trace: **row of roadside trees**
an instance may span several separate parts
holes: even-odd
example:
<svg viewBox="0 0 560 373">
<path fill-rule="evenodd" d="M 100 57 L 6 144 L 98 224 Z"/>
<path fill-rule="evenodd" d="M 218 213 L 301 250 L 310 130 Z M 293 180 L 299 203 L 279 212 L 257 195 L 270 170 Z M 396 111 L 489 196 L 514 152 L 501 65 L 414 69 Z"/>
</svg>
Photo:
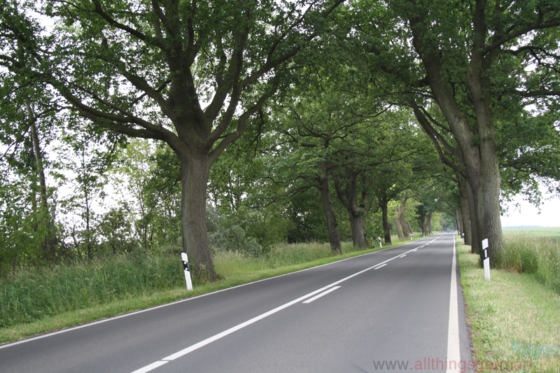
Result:
<svg viewBox="0 0 560 373">
<path fill-rule="evenodd" d="M 364 213 L 371 208 L 380 208 L 385 239 L 389 240 L 389 201 L 401 201 L 397 213 L 400 230 L 408 228 L 400 217 L 408 199 L 442 187 L 438 201 L 449 191 L 449 200 L 461 210 L 460 219 L 475 252 L 483 236 L 491 239 L 490 257 L 498 260 L 501 253 L 500 195 L 524 191 L 534 194 L 537 177 L 558 180 L 558 33 L 560 22 L 560 4 L 555 1 L 410 1 L 404 0 L 347 2 L 339 0 L 289 2 L 277 1 L 110 1 L 93 0 L 32 2 L 7 0 L 1 10 L 0 50 L 3 142 L 9 146 L 25 143 L 38 197 L 34 211 L 42 211 L 41 218 L 29 223 L 43 240 L 47 257 L 56 258 L 56 230 L 48 195 L 37 123 L 41 123 L 42 138 L 58 138 L 62 132 L 88 134 L 82 141 L 75 139 L 76 151 L 97 139 L 104 140 L 101 162 L 91 163 L 98 175 L 119 145 L 134 137 L 164 142 L 172 151 L 162 150 L 166 161 L 149 172 L 162 174 L 160 179 L 180 188 L 179 222 L 183 249 L 189 253 L 198 271 L 216 279 L 211 255 L 206 214 L 209 196 L 222 205 L 215 180 L 232 178 L 248 188 L 237 190 L 230 206 L 246 198 L 250 191 L 269 193 L 270 202 L 311 189 L 319 190 L 331 247 L 339 251 L 338 222 L 332 206 L 333 192 L 344 207 L 351 223 L 353 244 L 362 248 L 366 243 Z M 259 179 L 242 179 L 227 169 L 229 149 L 241 159 L 253 151 Z M 427 200 L 419 216 L 429 216 L 434 200 Z M 3 212 L 7 217 L 16 203 L 4 203 Z M 221 174 L 209 183 L 210 175 L 219 170 Z"/>
</svg>

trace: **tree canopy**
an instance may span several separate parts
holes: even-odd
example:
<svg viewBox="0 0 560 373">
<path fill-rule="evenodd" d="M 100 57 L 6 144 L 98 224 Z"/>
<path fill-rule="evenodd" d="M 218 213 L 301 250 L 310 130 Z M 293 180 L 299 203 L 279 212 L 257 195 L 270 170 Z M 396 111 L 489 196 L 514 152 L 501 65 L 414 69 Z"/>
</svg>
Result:
<svg viewBox="0 0 560 373">
<path fill-rule="evenodd" d="M 341 252 L 340 240 L 352 239 L 354 246 L 367 247 L 370 235 L 379 234 L 391 242 L 391 230 L 405 236 L 412 228 L 427 233 L 432 214 L 446 213 L 459 229 L 466 231 L 476 252 L 482 238 L 490 238 L 492 258 L 501 256 L 500 200 L 524 191 L 536 203 L 540 202 L 539 182 L 554 190 L 560 177 L 558 42 L 560 26 L 560 2 L 547 0 L 473 1 L 424 0 L 214 1 L 153 0 L 115 2 L 100 0 L 45 1 L 6 0 L 0 8 L 0 135 L 1 148 L 0 267 L 32 257 L 51 262 L 76 253 L 91 258 L 95 253 L 178 245 L 191 256 L 196 271 L 212 280 L 217 278 L 212 261 L 212 247 L 231 248 L 224 237 L 244 242 L 253 256 L 266 251 L 275 241 L 327 238 L 334 252 Z M 96 215 L 93 206 L 104 199 L 110 177 L 135 196 Z M 65 200 L 57 194 L 73 182 L 75 194 Z M 73 214 L 74 224 L 60 218 L 65 213 Z M 119 242 L 115 231 L 129 238 Z"/>
</svg>

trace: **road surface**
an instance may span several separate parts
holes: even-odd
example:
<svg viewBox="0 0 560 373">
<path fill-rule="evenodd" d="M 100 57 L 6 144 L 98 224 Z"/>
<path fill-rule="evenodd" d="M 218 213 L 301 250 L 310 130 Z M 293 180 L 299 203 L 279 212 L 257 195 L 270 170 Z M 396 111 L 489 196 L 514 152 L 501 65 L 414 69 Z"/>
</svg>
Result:
<svg viewBox="0 0 560 373">
<path fill-rule="evenodd" d="M 454 235 L 448 234 L 429 237 L 404 245 L 294 273 L 260 281 L 47 335 L 6 345 L 0 346 L 0 372 L 4 373 L 98 373 L 179 373 L 225 372 L 229 373 L 266 372 L 310 372 L 323 373 L 420 371 L 424 372 L 453 371 L 454 366 L 471 360 L 469 340 L 465 320 L 458 270 L 454 258 Z"/>
</svg>

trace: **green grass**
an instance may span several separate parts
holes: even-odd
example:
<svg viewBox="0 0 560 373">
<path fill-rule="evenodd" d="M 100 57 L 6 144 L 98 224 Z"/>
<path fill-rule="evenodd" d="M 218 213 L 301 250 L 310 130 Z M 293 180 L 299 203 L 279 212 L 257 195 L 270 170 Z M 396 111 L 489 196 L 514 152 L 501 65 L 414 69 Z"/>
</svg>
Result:
<svg viewBox="0 0 560 373">
<path fill-rule="evenodd" d="M 499 263 L 500 268 L 508 271 L 521 273 L 534 274 L 538 281 L 560 294 L 560 237 L 546 236 L 548 237 L 540 237 L 521 235 L 511 235 L 504 238 L 504 255 L 500 258 Z"/>
<path fill-rule="evenodd" d="M 560 372 L 560 355 L 552 354 L 537 354 L 538 349 L 533 347 L 534 355 L 525 353 L 519 346 L 560 346 L 560 295 L 552 288 L 544 285 L 536 273 L 520 273 L 509 270 L 492 269 L 490 282 L 485 281 L 483 271 L 479 265 L 479 256 L 470 253 L 470 246 L 458 245 L 461 281 L 467 306 L 467 318 L 472 328 L 474 359 L 485 364 L 497 363 L 499 367 L 505 367 L 502 362 L 509 362 L 513 364 L 518 361 L 531 361 L 531 369 L 512 370 L 523 372 Z M 512 241 L 506 238 L 506 245 L 511 248 Z M 493 371 L 507 370 L 499 368 Z"/>
<path fill-rule="evenodd" d="M 194 278 L 194 291 L 188 292 L 185 288 L 181 262 L 179 258 L 166 255 L 158 256 L 121 256 L 85 264 L 64 265 L 36 270 L 21 270 L 6 278 L 0 278 L 0 344 L 125 313 L 234 286 L 339 260 L 379 250 L 377 246 L 368 250 L 356 251 L 350 242 L 342 244 L 343 255 L 333 255 L 327 243 L 309 243 L 305 244 L 278 244 L 265 256 L 257 258 L 249 257 L 233 252 L 219 252 L 214 257 L 214 264 L 221 280 L 210 283 L 204 283 Z M 382 247 L 387 248 L 405 243 L 393 237 L 394 245 Z"/>
<path fill-rule="evenodd" d="M 542 227 L 538 228 L 525 228 L 507 229 L 503 229 L 503 234 L 505 238 L 512 236 L 518 236 L 520 235 L 528 237 L 560 237 L 560 227 Z"/>
<path fill-rule="evenodd" d="M 14 274 L 0 281 L 0 327 L 7 327 L 36 320 L 70 311 L 108 303 L 130 296 L 136 296 L 160 290 L 182 286 L 180 277 L 174 275 L 181 269 L 180 262 L 167 256 L 133 255 L 123 256 L 102 260 L 98 260 L 88 263 L 78 263 L 71 265 L 60 265 L 32 270 L 19 270 Z"/>
</svg>

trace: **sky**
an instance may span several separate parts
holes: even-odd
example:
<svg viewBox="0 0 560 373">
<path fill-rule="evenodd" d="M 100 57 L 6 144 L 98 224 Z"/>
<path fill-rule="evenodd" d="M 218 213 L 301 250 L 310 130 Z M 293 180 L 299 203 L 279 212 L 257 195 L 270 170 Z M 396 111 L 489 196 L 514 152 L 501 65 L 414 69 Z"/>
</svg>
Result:
<svg viewBox="0 0 560 373">
<path fill-rule="evenodd" d="M 501 219 L 502 227 L 519 226 L 532 226 L 555 227 L 560 227 L 560 199 L 556 197 L 552 199 L 546 199 L 540 208 L 540 215 L 537 207 L 529 203 L 518 196 L 513 203 L 506 204 L 510 207 L 508 213 L 503 215 Z M 519 203 L 521 208 L 520 210 L 514 207 L 515 202 Z"/>
</svg>

